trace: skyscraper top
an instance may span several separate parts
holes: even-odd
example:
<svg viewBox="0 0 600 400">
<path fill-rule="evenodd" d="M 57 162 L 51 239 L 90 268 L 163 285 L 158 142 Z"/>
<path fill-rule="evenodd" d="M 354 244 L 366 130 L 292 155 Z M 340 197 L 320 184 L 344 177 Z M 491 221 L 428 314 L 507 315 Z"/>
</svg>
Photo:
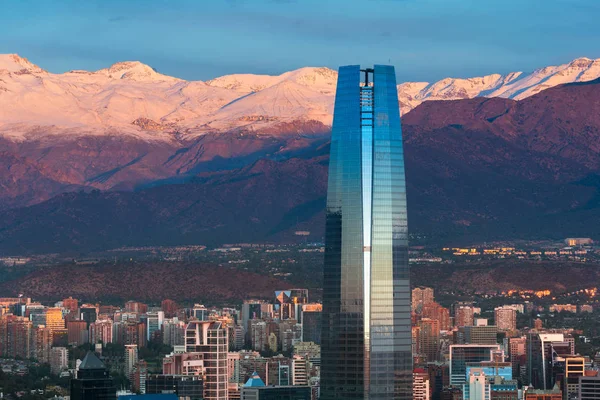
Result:
<svg viewBox="0 0 600 400">
<path fill-rule="evenodd" d="M 105 365 L 104 364 L 92 351 L 88 351 L 88 352 L 82 361 L 79 367 L 80 371 L 82 369 L 105 369 Z"/>
</svg>

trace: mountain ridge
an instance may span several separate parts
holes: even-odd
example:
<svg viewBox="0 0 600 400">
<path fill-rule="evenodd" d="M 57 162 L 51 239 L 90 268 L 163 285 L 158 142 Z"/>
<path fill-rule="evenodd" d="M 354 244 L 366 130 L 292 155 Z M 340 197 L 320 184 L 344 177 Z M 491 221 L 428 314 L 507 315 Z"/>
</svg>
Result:
<svg viewBox="0 0 600 400">
<path fill-rule="evenodd" d="M 106 68 L 91 72 L 76 70 L 58 74 L 51 73 L 15 54 L 0 55 L 0 136 L 15 141 L 35 140 L 41 137 L 71 136 L 75 137 L 120 135 L 134 137 L 144 140 L 172 142 L 193 140 L 208 133 L 239 131 L 273 135 L 279 125 L 315 123 L 331 126 L 337 72 L 325 67 L 305 67 L 275 75 L 236 74 L 219 77 L 206 81 L 187 81 L 161 74 L 151 67 L 138 61 L 118 62 Z M 479 97 L 499 97 L 520 100 L 560 84 L 593 80 L 600 77 L 600 59 L 579 58 L 565 64 L 540 68 L 530 73 L 516 72 L 469 78 L 445 78 L 436 82 L 403 82 L 398 85 L 399 105 L 404 115 L 426 100 L 452 100 Z"/>
</svg>

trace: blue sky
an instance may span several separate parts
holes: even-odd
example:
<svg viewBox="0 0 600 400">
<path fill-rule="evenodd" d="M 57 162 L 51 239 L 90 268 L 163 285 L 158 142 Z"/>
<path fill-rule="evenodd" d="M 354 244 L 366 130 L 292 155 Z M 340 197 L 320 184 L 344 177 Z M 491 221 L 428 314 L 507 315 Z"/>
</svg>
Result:
<svg viewBox="0 0 600 400">
<path fill-rule="evenodd" d="M 600 0 L 252 0 L 144 0 L 64 1 L 0 0 L 0 53 L 18 53 L 53 73 L 74 69 L 97 70 L 118 61 L 139 60 L 166 74 L 188 79 L 207 79 L 231 73 L 262 73 L 275 74 L 304 66 L 327 66 L 333 68 L 345 64 L 391 63 L 395 65 L 400 81 L 435 80 L 447 77 L 465 77 L 518 70 L 529 71 L 542 66 L 564 63 L 581 56 L 600 58 Z"/>
</svg>

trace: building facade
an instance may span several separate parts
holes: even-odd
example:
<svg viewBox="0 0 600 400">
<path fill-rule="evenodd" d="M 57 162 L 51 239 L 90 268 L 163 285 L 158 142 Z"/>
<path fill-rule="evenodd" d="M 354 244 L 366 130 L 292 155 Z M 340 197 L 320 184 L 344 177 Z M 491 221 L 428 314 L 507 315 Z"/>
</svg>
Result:
<svg viewBox="0 0 600 400">
<path fill-rule="evenodd" d="M 395 73 L 393 66 L 376 65 L 373 69 L 361 70 L 359 66 L 346 66 L 339 69 L 331 143 L 326 218 L 324 284 L 322 327 L 321 399 L 412 399 L 411 306 L 408 258 L 407 212 L 402 139 Z"/>
</svg>

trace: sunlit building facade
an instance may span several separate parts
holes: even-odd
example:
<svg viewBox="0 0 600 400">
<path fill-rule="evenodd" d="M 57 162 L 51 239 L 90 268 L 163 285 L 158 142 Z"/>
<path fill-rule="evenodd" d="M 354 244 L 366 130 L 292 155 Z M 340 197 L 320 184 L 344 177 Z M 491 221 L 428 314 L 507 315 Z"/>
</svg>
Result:
<svg viewBox="0 0 600 400">
<path fill-rule="evenodd" d="M 403 148 L 395 73 L 393 66 L 376 65 L 373 69 L 361 70 L 359 66 L 342 66 L 339 71 L 332 132 L 326 219 L 326 237 L 322 331 L 321 399 L 412 399 L 411 308 L 408 257 L 407 213 Z"/>
</svg>

